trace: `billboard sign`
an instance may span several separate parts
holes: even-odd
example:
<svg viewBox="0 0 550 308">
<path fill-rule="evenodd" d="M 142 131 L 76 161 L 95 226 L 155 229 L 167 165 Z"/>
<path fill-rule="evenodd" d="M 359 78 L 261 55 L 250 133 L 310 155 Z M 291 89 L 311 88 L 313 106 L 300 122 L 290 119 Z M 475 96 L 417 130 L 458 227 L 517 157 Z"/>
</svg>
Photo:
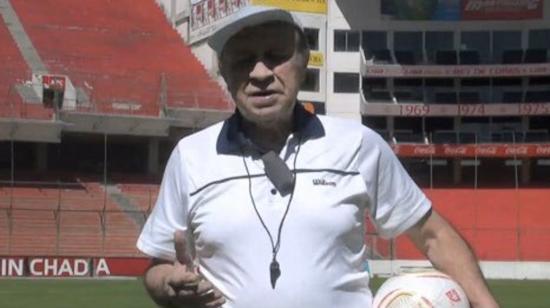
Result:
<svg viewBox="0 0 550 308">
<path fill-rule="evenodd" d="M 150 262 L 148 258 L 113 258 L 59 257 L 0 257 L 0 277 L 97 277 L 120 276 L 140 276 L 144 274 Z"/>
<path fill-rule="evenodd" d="M 395 20 L 431 20 L 448 21 L 471 20 L 510 20 L 533 19 L 541 19 L 543 16 L 543 0 L 419 0 L 415 1 L 405 0 L 381 0 L 381 14 Z"/>
<path fill-rule="evenodd" d="M 291 11 L 311 13 L 322 14 L 327 14 L 327 0 L 251 0 L 252 4 L 269 6 L 276 7 Z"/>
<path fill-rule="evenodd" d="M 490 158 L 517 158 L 540 157 L 550 157 L 550 144 L 484 144 L 480 145 L 470 144 L 440 144 L 436 145 L 432 144 L 428 145 L 422 144 L 393 144 L 392 148 L 395 154 L 400 157 L 418 157 L 463 158 L 487 157 Z"/>
<path fill-rule="evenodd" d="M 191 4 L 192 6 L 190 24 L 190 34 L 189 41 L 192 43 L 204 39 L 214 32 L 224 21 L 229 16 L 237 12 L 241 8 L 249 4 L 250 0 L 193 0 Z"/>
<path fill-rule="evenodd" d="M 462 0 L 462 18 L 465 20 L 510 20 L 533 19 L 541 19 L 543 16 L 543 0 L 519 0 L 515 1 L 505 0 L 493 0 L 489 1 L 485 0 Z"/>
<path fill-rule="evenodd" d="M 326 14 L 327 10 L 327 0 L 191 0 L 191 6 L 190 31 L 189 42 L 193 43 L 206 38 L 210 35 L 226 21 L 228 17 L 234 14 L 240 9 L 249 5 L 261 5 L 281 8 L 292 11 L 322 14 Z"/>
<path fill-rule="evenodd" d="M 402 0 L 381 0 L 381 14 L 391 19 L 400 20 L 448 20 L 446 21 L 460 20 L 461 7 L 460 6 L 460 0 L 418 0 L 414 1 Z"/>
</svg>

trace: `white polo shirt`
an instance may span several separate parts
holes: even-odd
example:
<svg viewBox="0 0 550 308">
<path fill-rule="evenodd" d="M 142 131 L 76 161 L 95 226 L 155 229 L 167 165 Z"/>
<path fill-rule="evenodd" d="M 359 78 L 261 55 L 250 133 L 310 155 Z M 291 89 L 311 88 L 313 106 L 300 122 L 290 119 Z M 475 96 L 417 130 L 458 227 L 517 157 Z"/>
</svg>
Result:
<svg viewBox="0 0 550 308">
<path fill-rule="evenodd" d="M 363 267 L 366 257 L 363 222 L 365 214 L 371 215 L 379 233 L 385 237 L 393 237 L 414 225 L 431 207 L 430 202 L 407 174 L 385 141 L 369 129 L 357 123 L 340 119 L 311 115 L 300 108 L 296 108 L 300 131 L 290 136 L 280 155 L 291 169 L 300 142 L 296 166 L 296 183 L 294 195 L 281 235 L 281 245 L 278 255 L 281 273 L 274 290 L 270 285 L 269 268 L 272 257 L 272 249 L 269 239 L 254 210 L 249 193 L 249 179 L 252 183 L 252 194 L 260 214 L 275 239 L 290 195 L 280 196 L 264 173 L 263 164 L 258 152 L 249 148 L 243 152 L 250 174 L 246 172 L 241 147 L 235 138 L 239 120 L 237 116 L 182 139 L 175 148 L 168 162 L 155 208 L 148 219 L 137 243 L 139 249 L 152 257 L 174 260 L 173 236 L 174 230 L 186 230 L 193 242 L 201 273 L 221 291 L 227 299 L 226 308 L 332 308 L 337 307 L 366 308 L 371 306 L 372 296 L 368 286 L 369 278 Z"/>
</svg>

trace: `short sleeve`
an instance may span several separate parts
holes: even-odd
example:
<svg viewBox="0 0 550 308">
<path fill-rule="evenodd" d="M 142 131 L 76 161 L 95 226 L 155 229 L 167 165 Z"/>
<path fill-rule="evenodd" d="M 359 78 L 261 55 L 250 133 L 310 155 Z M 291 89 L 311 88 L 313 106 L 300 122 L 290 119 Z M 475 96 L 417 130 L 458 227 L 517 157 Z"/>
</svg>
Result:
<svg viewBox="0 0 550 308">
<path fill-rule="evenodd" d="M 369 212 L 379 234 L 385 238 L 394 237 L 407 230 L 419 221 L 431 209 L 431 203 L 425 195 L 411 178 L 386 142 L 376 133 L 369 129 L 365 128 L 358 158 L 359 170 L 365 181 L 369 197 Z"/>
<path fill-rule="evenodd" d="M 173 235 L 176 230 L 187 230 L 188 211 L 189 207 L 188 188 L 188 184 L 186 178 L 186 172 L 178 145 L 172 153 L 167 163 L 156 203 L 154 208 L 147 220 L 137 242 L 137 248 L 144 253 L 152 257 L 175 261 L 175 253 L 173 239 Z"/>
</svg>

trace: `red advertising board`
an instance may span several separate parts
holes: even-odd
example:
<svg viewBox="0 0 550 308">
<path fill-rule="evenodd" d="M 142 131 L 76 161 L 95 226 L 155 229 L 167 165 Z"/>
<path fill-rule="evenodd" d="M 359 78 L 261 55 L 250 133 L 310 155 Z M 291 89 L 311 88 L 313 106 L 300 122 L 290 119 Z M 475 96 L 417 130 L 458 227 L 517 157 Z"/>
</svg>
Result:
<svg viewBox="0 0 550 308">
<path fill-rule="evenodd" d="M 401 157 L 429 157 L 452 158 L 472 158 L 476 157 L 501 158 L 518 158 L 541 157 L 550 157 L 550 144 L 483 144 L 479 145 L 469 144 L 460 145 L 442 144 L 436 145 L 414 144 L 394 144 L 392 147 L 395 154 Z"/>
<path fill-rule="evenodd" d="M 146 258 L 135 258 L 131 259 L 125 258 L 95 258 L 93 261 L 93 266 L 95 270 L 95 276 L 99 277 L 110 276 L 142 276 L 145 272 L 150 263 L 150 260 Z"/>
<path fill-rule="evenodd" d="M 543 17 L 543 0 L 462 0 L 462 20 L 510 20 L 533 19 L 539 19 Z"/>
<path fill-rule="evenodd" d="M 0 277 L 97 277 L 120 276 L 142 276 L 149 265 L 149 259 L 145 258 L 97 258 L 75 257 L 0 257 Z"/>
</svg>

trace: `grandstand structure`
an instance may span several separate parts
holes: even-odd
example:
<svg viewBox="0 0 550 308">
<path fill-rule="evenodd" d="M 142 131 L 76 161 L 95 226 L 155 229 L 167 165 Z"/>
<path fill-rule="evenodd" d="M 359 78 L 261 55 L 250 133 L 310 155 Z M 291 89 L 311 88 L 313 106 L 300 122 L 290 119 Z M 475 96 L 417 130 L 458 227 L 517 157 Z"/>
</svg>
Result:
<svg viewBox="0 0 550 308">
<path fill-rule="evenodd" d="M 187 3 L 167 0 L 157 0 L 173 24 L 211 74 L 217 77 L 217 63 L 214 55 L 205 45 L 205 38 L 240 6 L 254 4 L 275 6 L 293 11 L 301 20 L 315 59 L 308 67 L 309 77 L 298 98 L 304 102 L 314 102 L 315 112 L 359 121 L 377 131 L 386 139 L 416 182 L 423 188 L 434 204 L 463 234 L 484 262 L 517 262 L 527 264 L 542 262 L 547 265 L 539 267 L 539 274 L 527 271 L 531 277 L 549 277 L 550 252 L 543 243 L 550 241 L 550 144 L 550 1 L 500 1 L 458 0 L 450 1 L 338 0 L 318 1 L 266 0 L 220 1 L 194 0 Z M 374 229 L 369 229 L 367 238 L 371 244 L 371 257 L 376 260 L 418 260 L 423 259 L 405 238 L 387 242 L 377 237 Z M 497 266 L 490 276 L 514 278 L 520 277 Z"/>
<path fill-rule="evenodd" d="M 49 0 L 39 1 L 1 0 L 0 5 L 0 150 L 0 256 L 140 256 L 135 246 L 138 233 L 156 198 L 161 170 L 174 144 L 182 136 L 226 117 L 234 108 L 223 89 L 213 80 L 170 24 L 154 1 L 87 1 Z"/>
<path fill-rule="evenodd" d="M 388 142 L 417 183 L 423 188 L 438 210 L 456 226 L 472 246 L 481 260 L 524 263 L 550 261 L 550 252 L 543 243 L 550 241 L 550 154 L 550 1 L 481 1 L 473 0 L 451 1 L 330 1 L 328 13 L 328 41 L 327 112 L 356 119 L 380 133 Z M 383 259 L 416 260 L 423 259 L 404 237 L 388 243 L 374 238 L 373 253 Z M 515 277 L 498 265 L 491 275 L 498 277 Z M 541 265 L 538 272 L 548 272 L 548 267 Z"/>
<path fill-rule="evenodd" d="M 161 171 L 175 142 L 183 136 L 226 117 L 233 110 L 217 71 L 217 59 L 204 43 L 209 34 L 229 16 L 246 4 L 274 5 L 294 11 L 302 21 L 313 55 L 308 67 L 308 77 L 299 97 L 313 112 L 358 120 L 382 134 L 415 180 L 432 200 L 435 207 L 455 225 L 474 248 L 489 276 L 500 278 L 550 278 L 550 196 L 550 1 L 427 1 L 301 0 L 218 0 L 94 1 L 44 0 L 40 1 L 0 0 L 0 55 L 3 60 L 0 71 L 0 257 L 5 256 L 81 256 L 142 257 L 134 247 L 136 237 L 155 200 L 158 191 Z M 371 268 L 380 272 L 395 270 L 384 266 L 386 260 L 414 261 L 423 259 L 407 239 L 382 240 L 367 222 L 370 259 L 382 261 Z"/>
</svg>

